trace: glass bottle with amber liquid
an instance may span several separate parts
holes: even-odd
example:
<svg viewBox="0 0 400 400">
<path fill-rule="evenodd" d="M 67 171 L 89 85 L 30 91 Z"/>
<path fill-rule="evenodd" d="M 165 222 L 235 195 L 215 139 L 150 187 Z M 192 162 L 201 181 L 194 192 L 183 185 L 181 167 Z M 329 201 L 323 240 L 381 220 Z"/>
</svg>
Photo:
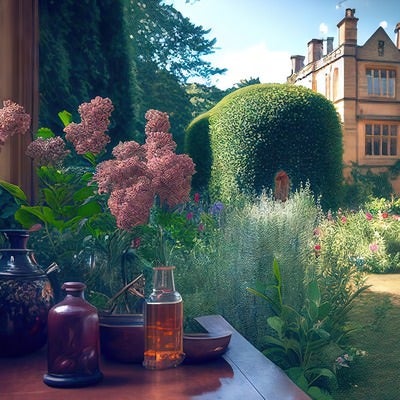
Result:
<svg viewBox="0 0 400 400">
<path fill-rule="evenodd" d="M 146 369 L 164 369 L 178 366 L 183 360 L 185 356 L 183 350 L 183 304 L 181 295 L 175 290 L 174 277 L 173 273 L 174 267 L 168 266 L 162 266 L 153 268 L 153 290 L 150 296 L 146 300 L 144 317 L 145 329 L 145 347 L 143 364 Z"/>
</svg>

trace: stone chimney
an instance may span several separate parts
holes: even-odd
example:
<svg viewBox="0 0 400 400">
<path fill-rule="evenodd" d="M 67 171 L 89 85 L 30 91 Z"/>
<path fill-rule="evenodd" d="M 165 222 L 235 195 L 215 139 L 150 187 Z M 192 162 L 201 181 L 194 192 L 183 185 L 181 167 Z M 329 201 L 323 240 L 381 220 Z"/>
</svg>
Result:
<svg viewBox="0 0 400 400">
<path fill-rule="evenodd" d="M 334 37 L 327 37 L 326 42 L 327 44 L 326 49 L 326 53 L 328 54 L 332 52 L 333 50 L 333 45 Z"/>
<path fill-rule="evenodd" d="M 345 12 L 345 17 L 336 25 L 339 29 L 339 46 L 346 44 L 350 44 L 357 45 L 357 26 L 358 18 L 355 17 L 355 9 L 347 8 Z"/>
<path fill-rule="evenodd" d="M 400 50 L 400 21 L 396 26 L 394 32 L 397 34 L 396 43 L 397 48 Z"/>
<path fill-rule="evenodd" d="M 311 63 L 317 61 L 321 59 L 323 55 L 323 40 L 321 39 L 312 39 L 308 44 L 308 63 Z"/>
<path fill-rule="evenodd" d="M 295 56 L 291 56 L 292 68 L 292 74 L 295 73 L 299 72 L 304 66 L 304 61 L 305 57 L 301 55 L 293 55 Z"/>
</svg>

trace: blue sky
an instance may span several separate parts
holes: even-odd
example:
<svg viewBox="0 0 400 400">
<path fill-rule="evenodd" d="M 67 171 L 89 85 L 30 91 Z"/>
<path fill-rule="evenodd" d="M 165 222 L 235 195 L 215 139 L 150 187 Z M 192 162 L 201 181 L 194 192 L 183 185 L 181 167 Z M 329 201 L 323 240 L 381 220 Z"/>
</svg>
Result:
<svg viewBox="0 0 400 400">
<path fill-rule="evenodd" d="M 225 90 L 241 80 L 260 77 L 261 82 L 284 82 L 291 71 L 290 57 L 297 54 L 307 56 L 307 44 L 311 39 L 318 38 L 334 37 L 334 49 L 337 45 L 337 24 L 344 16 L 346 7 L 356 9 L 355 15 L 358 19 L 358 44 L 361 45 L 381 26 L 385 29 L 391 39 L 395 41 L 394 27 L 400 20 L 400 0 L 248 0 L 199 0 L 189 4 L 182 0 L 165 0 L 166 4 L 171 4 L 193 23 L 211 31 L 208 37 L 217 39 L 216 53 L 206 58 L 215 66 L 229 69 L 226 74 L 218 77 L 213 83 Z"/>
</svg>

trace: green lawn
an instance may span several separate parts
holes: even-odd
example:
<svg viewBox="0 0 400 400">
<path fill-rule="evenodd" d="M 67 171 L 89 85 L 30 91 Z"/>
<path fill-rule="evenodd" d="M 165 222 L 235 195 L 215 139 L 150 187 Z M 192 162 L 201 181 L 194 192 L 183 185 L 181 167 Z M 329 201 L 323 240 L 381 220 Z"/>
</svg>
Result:
<svg viewBox="0 0 400 400">
<path fill-rule="evenodd" d="M 366 356 L 359 359 L 356 365 L 346 370 L 349 379 L 347 388 L 333 394 L 334 399 L 359 400 L 400 400 L 400 296 L 374 292 L 368 290 L 357 299 L 353 309 L 350 314 L 352 320 L 362 324 L 365 328 L 354 333 L 351 338 L 351 345 L 367 352 Z"/>
</svg>

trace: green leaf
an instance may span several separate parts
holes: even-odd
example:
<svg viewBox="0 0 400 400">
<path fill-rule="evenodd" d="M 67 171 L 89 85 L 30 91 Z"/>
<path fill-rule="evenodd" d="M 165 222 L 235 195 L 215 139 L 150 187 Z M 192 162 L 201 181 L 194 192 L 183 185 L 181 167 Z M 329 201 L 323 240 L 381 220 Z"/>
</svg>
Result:
<svg viewBox="0 0 400 400">
<path fill-rule="evenodd" d="M 307 370 L 307 374 L 313 374 L 319 377 L 324 376 L 331 379 L 336 379 L 336 376 L 330 369 L 326 368 L 310 368 L 308 369 Z"/>
<path fill-rule="evenodd" d="M 65 127 L 69 125 L 72 121 L 72 114 L 65 110 L 60 112 L 59 111 L 58 115 L 60 119 L 64 125 Z"/>
<path fill-rule="evenodd" d="M 81 203 L 88 199 L 90 197 L 94 195 L 94 191 L 93 187 L 87 186 L 84 187 L 76 191 L 73 196 L 73 200 L 76 202 Z"/>
<path fill-rule="evenodd" d="M 265 300 L 272 306 L 275 313 L 278 314 L 279 310 L 280 310 L 280 306 L 277 301 L 276 301 L 271 297 L 266 294 L 252 288 L 247 288 L 247 291 Z"/>
<path fill-rule="evenodd" d="M 94 215 L 98 214 L 102 212 L 102 208 L 98 202 L 96 201 L 92 201 L 83 205 L 78 208 L 77 214 L 82 217 L 90 217 Z"/>
<path fill-rule="evenodd" d="M 272 345 L 280 348 L 285 349 L 285 347 L 282 340 L 279 339 L 273 336 L 268 335 L 265 337 L 265 341 L 268 345 Z M 271 351 L 273 349 L 268 348 L 267 351 Z"/>
<path fill-rule="evenodd" d="M 318 387 L 316 386 L 312 386 L 306 390 L 306 393 L 310 395 L 313 400 L 333 400 L 333 397 L 329 394 Z"/>
<path fill-rule="evenodd" d="M 317 320 L 319 315 L 319 310 L 317 306 L 314 302 L 309 302 L 309 304 L 307 306 L 307 310 L 309 317 L 312 322 Z"/>
<path fill-rule="evenodd" d="M 276 259 L 274 259 L 273 264 L 273 273 L 275 278 L 276 278 L 278 285 L 278 287 L 281 287 L 282 281 L 281 273 L 280 272 L 279 265 Z"/>
<path fill-rule="evenodd" d="M 55 135 L 51 129 L 49 128 L 48 128 L 43 127 L 39 128 L 35 136 L 36 139 L 39 138 L 47 139 L 56 137 L 55 136 Z"/>
<path fill-rule="evenodd" d="M 319 310 L 318 319 L 321 320 L 325 319 L 329 314 L 331 310 L 332 307 L 330 303 L 329 302 L 325 302 L 320 305 Z"/>
<path fill-rule="evenodd" d="M 88 152 L 84 154 L 83 157 L 84 158 L 88 161 L 89 161 L 90 164 L 94 166 L 96 165 L 96 157 L 93 153 L 89 152 Z"/>
<path fill-rule="evenodd" d="M 307 391 L 309 386 L 306 378 L 304 374 L 304 369 L 300 367 L 291 367 L 293 368 L 286 369 L 285 372 L 292 381 L 304 391 Z"/>
<path fill-rule="evenodd" d="M 15 198 L 22 201 L 27 203 L 27 196 L 19 186 L 12 184 L 3 180 L 0 180 L 0 186 L 4 188 L 6 190 Z"/>
<path fill-rule="evenodd" d="M 53 190 L 46 188 L 45 187 L 42 191 L 44 195 L 45 200 L 49 207 L 56 209 L 59 207 L 58 200 Z"/>
<path fill-rule="evenodd" d="M 39 217 L 34 213 L 30 212 L 30 207 L 24 208 L 24 206 L 21 207 L 21 208 L 17 210 L 15 214 L 15 218 L 24 228 L 28 229 L 32 226 L 43 221 L 43 219 Z"/>
<path fill-rule="evenodd" d="M 318 306 L 319 306 L 321 298 L 320 290 L 318 285 L 316 281 L 312 281 L 309 285 L 308 290 L 308 299 L 314 303 Z"/>
<path fill-rule="evenodd" d="M 284 322 L 280 317 L 276 316 L 271 316 L 273 317 L 269 317 L 267 320 L 268 325 L 278 333 L 279 337 L 283 337 Z"/>
</svg>

